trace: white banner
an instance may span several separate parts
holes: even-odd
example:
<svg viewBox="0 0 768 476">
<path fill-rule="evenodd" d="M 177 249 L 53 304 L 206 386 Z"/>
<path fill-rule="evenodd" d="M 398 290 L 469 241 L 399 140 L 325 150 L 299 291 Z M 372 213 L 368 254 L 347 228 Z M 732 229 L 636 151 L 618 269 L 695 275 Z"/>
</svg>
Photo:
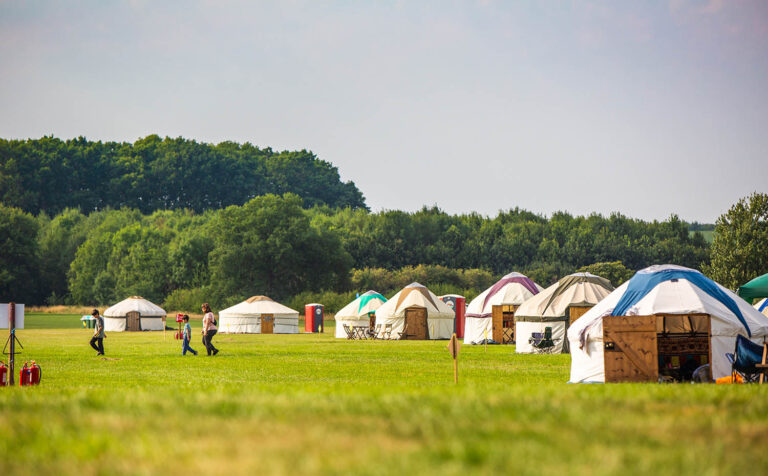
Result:
<svg viewBox="0 0 768 476">
<path fill-rule="evenodd" d="M 0 329 L 9 329 L 9 303 L 0 303 Z M 18 302 L 15 306 L 15 317 L 16 329 L 24 329 L 24 304 L 18 304 Z"/>
</svg>

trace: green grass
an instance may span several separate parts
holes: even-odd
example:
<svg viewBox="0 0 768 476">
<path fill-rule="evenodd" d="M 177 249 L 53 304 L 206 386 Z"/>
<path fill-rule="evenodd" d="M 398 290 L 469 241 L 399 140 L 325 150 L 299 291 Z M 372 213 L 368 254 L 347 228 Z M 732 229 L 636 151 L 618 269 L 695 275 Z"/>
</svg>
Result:
<svg viewBox="0 0 768 476">
<path fill-rule="evenodd" d="M 324 335 L 218 335 L 214 342 L 222 351 L 217 357 L 184 356 L 170 333 L 110 333 L 105 342 L 107 358 L 97 358 L 88 345 L 90 331 L 69 323 L 80 316 L 26 315 L 27 330 L 17 332 L 25 348 L 21 359 L 34 358 L 43 366 L 43 384 L 36 388 L 0 388 L 0 474 L 329 474 L 377 475 L 382 474 L 529 474 L 534 475 L 593 474 L 764 474 L 768 469 L 768 386 L 662 385 L 654 384 L 568 385 L 569 355 L 516 355 L 511 347 L 461 347 L 459 384 L 453 385 L 451 361 L 444 341 L 411 342 L 351 341 L 333 339 L 330 325 Z M 197 333 L 192 346 L 202 351 Z"/>
</svg>

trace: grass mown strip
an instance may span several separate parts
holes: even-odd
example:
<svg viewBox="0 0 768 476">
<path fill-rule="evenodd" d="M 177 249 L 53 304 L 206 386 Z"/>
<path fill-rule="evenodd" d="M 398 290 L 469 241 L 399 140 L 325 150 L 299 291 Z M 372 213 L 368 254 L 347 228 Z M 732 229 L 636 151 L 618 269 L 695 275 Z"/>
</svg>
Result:
<svg viewBox="0 0 768 476">
<path fill-rule="evenodd" d="M 88 345 L 89 329 L 34 329 L 38 316 L 28 314 L 27 329 L 18 333 L 25 347 L 22 359 L 33 358 L 43 365 L 43 384 L 37 388 L 0 388 L 0 455 L 0 474 L 176 474 L 193 473 L 226 474 L 559 474 L 760 474 L 768 471 L 768 386 L 671 385 L 567 385 L 570 361 L 567 355 L 515 355 L 512 347 L 461 347 L 459 385 L 453 385 L 452 364 L 445 342 L 414 342 L 350 341 L 333 339 L 331 335 L 219 335 L 215 341 L 221 352 L 216 358 L 183 356 L 171 333 L 111 333 L 105 342 L 106 359 L 97 358 Z M 198 333 L 192 346 L 202 351 Z"/>
</svg>

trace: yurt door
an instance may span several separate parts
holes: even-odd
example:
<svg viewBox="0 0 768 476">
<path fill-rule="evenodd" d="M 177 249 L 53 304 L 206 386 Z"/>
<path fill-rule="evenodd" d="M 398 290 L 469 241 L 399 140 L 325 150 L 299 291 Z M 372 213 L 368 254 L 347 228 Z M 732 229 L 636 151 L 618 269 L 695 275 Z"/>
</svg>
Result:
<svg viewBox="0 0 768 476">
<path fill-rule="evenodd" d="M 503 334 L 501 343 L 506 344 L 515 344 L 514 335 L 514 314 L 518 306 L 514 305 L 502 305 L 502 312 Z"/>
<path fill-rule="evenodd" d="M 272 334 L 274 329 L 274 315 L 270 314 L 263 314 L 261 317 L 261 334 Z"/>
<path fill-rule="evenodd" d="M 603 329 L 605 382 L 658 382 L 658 361 L 656 316 L 650 316 L 604 316 L 603 321 Z"/>
<path fill-rule="evenodd" d="M 412 340 L 424 340 L 428 339 L 427 310 L 424 308 L 415 307 L 406 309 L 404 318 L 406 333 L 403 337 Z"/>
<path fill-rule="evenodd" d="M 140 316 L 139 312 L 129 312 L 126 316 L 126 331 L 141 331 L 140 320 Z"/>
<path fill-rule="evenodd" d="M 498 305 L 493 305 L 492 308 L 492 334 L 490 337 L 492 340 L 498 343 L 502 343 L 504 339 L 504 313 L 503 308 L 506 306 Z"/>
</svg>

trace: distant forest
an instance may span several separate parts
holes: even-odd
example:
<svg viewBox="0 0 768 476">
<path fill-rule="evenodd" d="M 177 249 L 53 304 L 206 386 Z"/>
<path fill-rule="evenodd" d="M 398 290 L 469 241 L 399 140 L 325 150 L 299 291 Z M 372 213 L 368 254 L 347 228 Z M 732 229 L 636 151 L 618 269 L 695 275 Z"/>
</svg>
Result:
<svg viewBox="0 0 768 476">
<path fill-rule="evenodd" d="M 305 150 L 276 152 L 269 148 L 262 149 L 253 145 L 228 142 L 213 145 L 180 138 L 161 138 L 156 135 L 150 135 L 133 143 L 89 141 L 82 137 L 65 141 L 52 137 L 27 140 L 0 140 L 0 202 L 34 214 L 42 212 L 53 216 L 66 208 L 77 208 L 85 213 L 112 208 L 132 207 L 146 214 L 159 210 L 188 209 L 197 212 L 242 204 L 258 195 L 294 193 L 302 197 L 304 206 L 327 205 L 333 207 L 367 208 L 363 195 L 353 182 L 342 182 L 336 167 Z"/>
<path fill-rule="evenodd" d="M 35 304 L 109 304 L 130 295 L 140 295 L 174 309 L 198 309 L 201 301 L 210 301 L 220 308 L 259 293 L 297 305 L 303 300 L 340 304 L 371 287 L 386 294 L 415 279 L 442 292 L 461 292 L 470 298 L 507 272 L 521 271 L 545 287 L 566 274 L 584 268 L 604 275 L 617 285 L 639 269 L 655 263 L 674 263 L 698 269 L 709 262 L 708 225 L 689 225 L 674 215 L 664 221 L 645 222 L 618 214 L 575 216 L 560 211 L 548 217 L 515 207 L 490 217 L 478 214 L 450 215 L 434 207 L 411 213 L 400 211 L 369 212 L 362 194 L 352 182 L 341 183 L 337 168 L 306 151 L 278 153 L 247 144 L 225 143 L 210 145 L 188 140 L 150 136 L 131 144 L 45 138 L 25 141 L 0 141 L 0 298 Z"/>
</svg>

